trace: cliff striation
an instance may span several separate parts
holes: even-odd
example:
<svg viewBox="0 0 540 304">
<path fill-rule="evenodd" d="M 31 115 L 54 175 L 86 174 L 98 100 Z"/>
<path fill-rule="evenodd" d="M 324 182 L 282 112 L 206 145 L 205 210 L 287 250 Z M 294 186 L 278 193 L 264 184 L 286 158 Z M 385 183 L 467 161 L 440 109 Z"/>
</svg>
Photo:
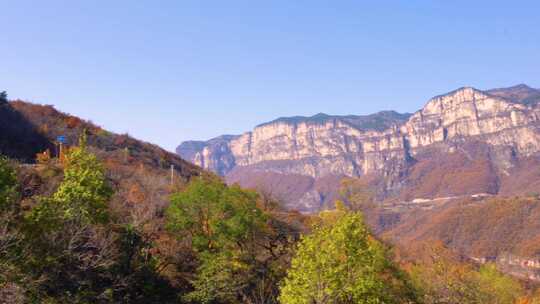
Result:
<svg viewBox="0 0 540 304">
<path fill-rule="evenodd" d="M 184 158 L 202 167 L 226 176 L 233 175 L 232 181 L 242 181 L 247 186 L 258 186 L 248 177 L 254 172 L 272 172 L 273 179 L 280 175 L 310 177 L 313 183 L 322 178 L 346 176 L 371 177 L 379 195 L 384 198 L 398 197 L 412 200 L 417 194 L 411 192 L 410 188 L 423 182 L 439 183 L 421 194 L 427 196 L 466 194 L 471 191 L 496 192 L 500 190 L 502 180 L 508 175 L 520 160 L 534 157 L 540 150 L 540 136 L 539 127 L 540 107 L 537 102 L 540 91 L 521 85 L 509 88 L 483 91 L 468 87 L 458 89 L 452 92 L 432 98 L 422 109 L 411 115 L 388 111 L 366 116 L 334 116 L 319 114 L 312 117 L 300 117 L 282 118 L 257 126 L 253 131 L 237 136 L 222 136 L 206 142 L 185 142 L 178 147 L 177 152 Z M 305 211 L 312 211 L 327 207 L 326 200 L 334 195 L 332 190 L 326 193 L 307 187 L 304 197 L 286 205 Z M 459 175 L 469 170 L 472 164 L 477 165 L 474 174 L 479 173 L 486 183 L 473 189 L 457 189 L 451 179 L 460 180 Z M 428 168 L 431 174 L 442 167 L 445 171 L 437 181 L 424 181 L 421 173 Z M 257 182 L 263 187 L 270 181 L 262 179 Z M 446 176 L 450 174 L 457 174 L 458 178 Z M 456 165 L 448 164 L 450 158 Z"/>
</svg>

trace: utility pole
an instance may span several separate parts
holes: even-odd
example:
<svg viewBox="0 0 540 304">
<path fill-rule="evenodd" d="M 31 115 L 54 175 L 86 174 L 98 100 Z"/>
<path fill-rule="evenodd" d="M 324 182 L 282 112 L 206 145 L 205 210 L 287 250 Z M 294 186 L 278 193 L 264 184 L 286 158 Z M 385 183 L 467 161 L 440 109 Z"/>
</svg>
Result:
<svg viewBox="0 0 540 304">
<path fill-rule="evenodd" d="M 170 169 L 171 170 L 170 174 L 170 178 L 171 186 L 175 185 L 174 184 L 174 166 L 175 165 L 171 164 Z"/>
<path fill-rule="evenodd" d="M 62 160 L 63 156 L 63 144 L 61 141 L 59 144 L 59 159 Z"/>
<path fill-rule="evenodd" d="M 66 137 L 62 135 L 56 138 L 56 144 L 58 145 L 54 145 L 57 147 L 57 156 L 60 162 L 62 160 L 63 150 L 63 144 L 67 143 Z"/>
</svg>

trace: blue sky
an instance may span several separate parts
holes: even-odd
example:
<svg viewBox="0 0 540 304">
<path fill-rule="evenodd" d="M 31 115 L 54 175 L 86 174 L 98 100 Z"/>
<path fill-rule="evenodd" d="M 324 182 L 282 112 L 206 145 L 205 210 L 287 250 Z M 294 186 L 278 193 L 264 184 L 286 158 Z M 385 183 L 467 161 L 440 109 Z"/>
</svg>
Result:
<svg viewBox="0 0 540 304">
<path fill-rule="evenodd" d="M 54 105 L 59 109 L 93 121 L 107 129 L 132 135 L 171 150 L 183 140 L 206 139 L 223 134 L 241 133 L 260 123 L 282 116 L 311 115 L 321 112 L 332 114 L 366 114 L 389 109 L 405 112 L 415 112 L 431 97 L 465 85 L 484 89 L 524 83 L 540 88 L 540 1 L 530 1 L 218 1 L 0 1 L 2 25 L 0 32 L 0 89 L 8 91 L 10 97 Z"/>
</svg>

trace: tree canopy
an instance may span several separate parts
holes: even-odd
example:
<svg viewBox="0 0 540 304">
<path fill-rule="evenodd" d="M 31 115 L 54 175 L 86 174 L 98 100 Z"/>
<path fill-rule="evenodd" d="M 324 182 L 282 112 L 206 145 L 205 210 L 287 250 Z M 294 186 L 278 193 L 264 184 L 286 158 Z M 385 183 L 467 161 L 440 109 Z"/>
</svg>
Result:
<svg viewBox="0 0 540 304">
<path fill-rule="evenodd" d="M 109 179 L 115 175 L 109 173 L 82 136 L 79 146 L 70 148 L 63 160 L 43 162 L 33 166 L 19 166 L 17 162 L 0 157 L 0 298 L 15 303 L 246 303 L 274 304 L 371 303 L 523 304 L 538 303 L 539 297 L 527 294 L 520 282 L 502 273 L 492 264 L 477 266 L 462 260 L 443 246 L 426 247 L 414 252 L 407 248 L 414 258 L 408 261 L 391 256 L 390 248 L 371 234 L 360 210 L 369 209 L 372 199 L 363 184 L 351 179 L 343 183 L 342 200 L 336 202 L 336 208 L 312 215 L 284 211 L 263 196 L 235 185 L 229 186 L 216 176 L 193 177 L 189 183 L 176 185 L 182 190 L 170 195 L 170 205 L 165 202 L 172 188 L 165 176 L 160 187 L 143 182 L 126 196 L 113 195 Z M 35 179 L 54 179 L 47 191 L 31 197 L 18 193 L 30 176 Z M 162 194 L 163 204 L 150 206 L 157 195 L 147 197 L 148 190 Z M 114 203 L 129 207 L 119 211 Z M 156 180 L 147 178 L 141 181 L 152 182 Z M 116 189 L 122 190 L 113 178 Z"/>
<path fill-rule="evenodd" d="M 63 207 L 65 218 L 76 218 L 79 220 L 93 222 L 104 222 L 107 218 L 107 204 L 112 194 L 112 190 L 108 184 L 103 166 L 96 156 L 87 150 L 85 137 L 82 136 L 79 147 L 72 148 L 66 155 L 65 160 L 64 179 L 56 192 L 53 196 L 53 200 Z"/>
<path fill-rule="evenodd" d="M 263 223 L 264 217 L 263 213 L 256 205 L 257 193 L 244 190 L 237 186 L 228 187 L 219 180 L 204 181 L 200 178 L 191 182 L 185 191 L 172 195 L 171 204 L 167 211 L 169 229 L 181 233 L 187 232 L 191 237 L 195 248 L 199 251 L 215 251 L 228 245 L 241 243 L 249 237 L 251 232 Z"/>
<path fill-rule="evenodd" d="M 362 303 L 390 303 L 397 302 L 400 297 L 400 302 L 405 303 L 410 296 L 405 293 L 397 295 L 395 282 L 400 280 L 398 272 L 387 258 L 383 245 L 372 237 L 364 223 L 362 216 L 358 213 L 339 211 L 341 215 L 334 224 L 326 225 L 316 228 L 313 233 L 302 238 L 292 262 L 291 267 L 281 289 L 280 302 L 285 304 Z"/>
<path fill-rule="evenodd" d="M 181 237 L 189 238 L 194 249 L 198 254 L 200 264 L 197 270 L 197 276 L 193 283 L 195 290 L 186 296 L 187 300 L 205 303 L 210 303 L 215 300 L 235 302 L 243 289 L 248 285 L 255 259 L 254 244 L 254 238 L 265 225 L 265 215 L 257 206 L 258 195 L 254 192 L 245 190 L 236 185 L 228 187 L 220 180 L 212 178 L 208 180 L 200 179 L 193 180 L 184 191 L 174 194 L 171 199 L 171 204 L 167 210 L 168 226 L 169 230 Z"/>
<path fill-rule="evenodd" d="M 6 91 L 1 91 L 0 94 L 0 104 L 5 103 L 9 102 L 8 101 L 8 96 Z"/>
<path fill-rule="evenodd" d="M 12 202 L 16 193 L 17 180 L 15 171 L 9 163 L 8 159 L 0 155 L 0 211 L 4 209 L 9 207 L 8 205 Z"/>
</svg>

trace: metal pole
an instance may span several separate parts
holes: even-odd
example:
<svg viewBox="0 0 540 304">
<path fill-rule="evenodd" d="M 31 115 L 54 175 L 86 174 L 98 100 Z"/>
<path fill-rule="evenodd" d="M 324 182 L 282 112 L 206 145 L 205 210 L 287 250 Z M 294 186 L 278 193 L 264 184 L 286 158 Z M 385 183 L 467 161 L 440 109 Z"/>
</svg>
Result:
<svg viewBox="0 0 540 304">
<path fill-rule="evenodd" d="M 62 159 L 63 151 L 63 145 L 61 141 L 59 144 L 59 157 L 60 161 Z"/>
</svg>

